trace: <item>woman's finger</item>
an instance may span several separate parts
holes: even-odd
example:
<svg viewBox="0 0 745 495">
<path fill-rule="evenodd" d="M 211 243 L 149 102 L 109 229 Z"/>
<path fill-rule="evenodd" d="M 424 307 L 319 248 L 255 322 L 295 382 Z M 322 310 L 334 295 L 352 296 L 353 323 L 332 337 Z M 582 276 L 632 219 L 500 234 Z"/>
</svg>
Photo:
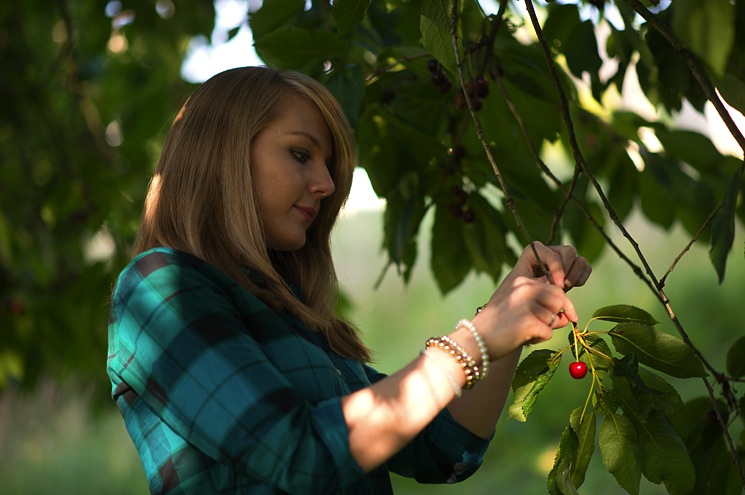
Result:
<svg viewBox="0 0 745 495">
<path fill-rule="evenodd" d="M 566 273 L 564 280 L 564 290 L 567 291 L 574 287 L 581 286 L 586 283 L 591 273 L 592 269 L 589 263 L 582 257 L 576 257 Z"/>
</svg>

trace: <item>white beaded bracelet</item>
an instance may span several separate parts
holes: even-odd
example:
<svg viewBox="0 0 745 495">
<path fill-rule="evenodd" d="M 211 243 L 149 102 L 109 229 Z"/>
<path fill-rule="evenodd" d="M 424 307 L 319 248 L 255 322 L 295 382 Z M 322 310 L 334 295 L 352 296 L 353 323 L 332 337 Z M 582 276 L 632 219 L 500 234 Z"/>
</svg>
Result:
<svg viewBox="0 0 745 495">
<path fill-rule="evenodd" d="M 451 386 L 457 398 L 462 396 L 462 387 L 458 383 L 456 379 L 444 361 L 443 361 L 432 352 L 430 348 L 428 348 L 421 351 L 420 353 L 431 360 L 436 363 L 438 367 L 442 370 Z"/>
<path fill-rule="evenodd" d="M 488 375 L 490 359 L 486 345 L 483 339 L 476 329 L 472 322 L 466 319 L 461 319 L 456 326 L 456 331 L 462 326 L 467 328 L 477 342 L 481 354 L 480 379 L 485 379 Z"/>
</svg>

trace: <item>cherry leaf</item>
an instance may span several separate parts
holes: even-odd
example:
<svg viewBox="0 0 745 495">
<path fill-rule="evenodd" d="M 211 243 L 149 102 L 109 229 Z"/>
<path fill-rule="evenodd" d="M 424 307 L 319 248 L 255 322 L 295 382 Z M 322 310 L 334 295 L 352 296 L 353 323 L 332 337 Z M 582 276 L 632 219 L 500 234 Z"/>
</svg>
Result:
<svg viewBox="0 0 745 495">
<path fill-rule="evenodd" d="M 653 326 L 659 323 L 651 314 L 640 308 L 630 305 L 613 305 L 600 308 L 593 313 L 592 319 L 596 319 L 620 323 L 629 322 L 634 322 L 641 323 L 646 325 Z"/>
<path fill-rule="evenodd" d="M 641 468 L 642 450 L 638 440 L 636 432 L 630 420 L 623 415 L 615 414 L 610 414 L 604 418 L 599 430 L 598 437 L 601 457 L 606 468 L 615 478 L 624 490 L 633 495 L 638 495 L 641 477 Z"/>
<path fill-rule="evenodd" d="M 549 495 L 579 495 L 572 481 L 571 476 L 572 467 L 576 460 L 578 444 L 577 434 L 568 425 L 563 432 L 560 441 L 555 458 L 553 468 L 549 473 L 547 481 Z"/>
<path fill-rule="evenodd" d="M 581 417 L 582 409 L 577 407 L 572 413 L 570 417 L 570 424 L 578 438 L 576 458 L 571 467 L 571 479 L 574 487 L 580 487 L 583 483 L 585 479 L 585 474 L 587 470 L 595 449 L 596 421 L 596 416 L 593 410 Z"/>
<path fill-rule="evenodd" d="M 532 410 L 538 395 L 553 377 L 560 363 L 561 359 L 553 359 L 554 352 L 547 349 L 540 349 L 533 352 L 520 362 L 516 370 L 512 385 L 514 396 L 514 401 L 508 411 L 510 418 L 524 422 Z"/>
<path fill-rule="evenodd" d="M 657 412 L 650 417 L 644 424 L 637 425 L 637 432 L 641 441 L 644 461 L 643 474 L 652 482 L 658 484 L 662 481 L 670 495 L 682 495 L 691 493 L 695 482 L 695 470 L 684 441 L 667 419 L 664 414 Z"/>
<path fill-rule="evenodd" d="M 701 363 L 696 357 L 690 347 L 680 339 L 669 334 L 654 329 L 646 325 L 638 323 L 620 323 L 609 332 L 613 343 L 619 353 L 625 355 L 634 354 L 639 362 L 672 376 L 680 378 L 703 377 L 707 375 Z"/>
</svg>

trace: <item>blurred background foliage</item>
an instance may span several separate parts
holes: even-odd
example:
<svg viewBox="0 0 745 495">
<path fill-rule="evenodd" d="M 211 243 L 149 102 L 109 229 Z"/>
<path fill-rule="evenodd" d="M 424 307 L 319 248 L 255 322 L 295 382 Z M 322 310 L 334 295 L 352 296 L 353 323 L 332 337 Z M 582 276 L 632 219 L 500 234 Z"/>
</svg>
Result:
<svg viewBox="0 0 745 495">
<path fill-rule="evenodd" d="M 32 388 L 42 370 L 61 377 L 73 372 L 105 385 L 101 369 L 106 347 L 106 306 L 113 279 L 128 258 L 128 248 L 137 227 L 143 196 L 169 119 L 194 87 L 181 79 L 181 65 L 191 38 L 201 34 L 209 35 L 215 20 L 213 2 L 195 1 L 135 1 L 126 3 L 87 0 L 53 2 L 4 2 L 0 9 L 0 89 L 5 98 L 0 110 L 0 306 L 0 390 L 11 381 Z"/>
<path fill-rule="evenodd" d="M 0 443 L 10 454 L 0 468 L 0 493 L 101 492 L 142 493 L 144 481 L 129 441 L 110 403 L 105 372 L 107 298 L 117 273 L 127 261 L 146 187 L 170 120 L 194 86 L 181 78 L 183 60 L 195 36 L 209 37 L 215 25 L 215 4 L 209 0 L 29 1 L 0 4 L 0 158 Z M 244 26 L 250 22 L 258 54 L 271 65 L 298 69 L 322 79 L 344 105 L 359 139 L 361 164 L 387 208 L 341 224 L 336 247 L 343 287 L 350 297 L 349 318 L 359 324 L 387 372 L 406 362 L 434 328 L 464 315 L 486 298 L 525 239 L 520 235 L 467 114 L 448 46 L 448 3 L 422 0 L 336 1 L 272 0 L 261 7 L 246 1 Z M 706 97 L 675 50 L 625 2 L 581 1 L 539 4 L 545 35 L 560 69 L 580 147 L 619 215 L 661 274 L 729 191 L 735 203 L 719 217 L 724 234 L 704 228 L 697 244 L 675 270 L 666 289 L 681 318 L 704 355 L 722 370 L 724 351 L 744 332 L 740 320 L 742 265 L 742 152 L 726 153 L 715 139 L 680 116 L 706 113 Z M 532 239 L 571 242 L 596 263 L 594 285 L 575 294 L 581 315 L 607 304 L 636 304 L 666 319 L 653 297 L 582 216 L 581 203 L 631 257 L 585 177 L 580 178 L 555 234 L 550 231 L 574 167 L 569 141 L 539 46 L 519 2 L 465 1 L 462 13 L 461 39 L 467 83 L 487 80 L 488 92 L 478 94 L 483 129 Z M 745 6 L 744 2 L 679 0 L 642 3 L 690 47 L 728 104 L 742 112 L 745 104 Z M 542 493 L 555 446 L 569 412 L 583 396 L 576 385 L 558 380 L 542 398 L 530 426 L 505 421 L 502 440 L 490 452 L 500 469 L 479 473 L 473 483 L 477 493 L 508 485 L 513 493 Z M 539 170 L 509 106 L 520 114 L 531 141 L 559 182 Z M 711 267 L 709 247 L 720 240 Z M 366 17 L 342 9 L 358 5 Z M 394 266 L 401 277 L 385 273 Z"/>
</svg>

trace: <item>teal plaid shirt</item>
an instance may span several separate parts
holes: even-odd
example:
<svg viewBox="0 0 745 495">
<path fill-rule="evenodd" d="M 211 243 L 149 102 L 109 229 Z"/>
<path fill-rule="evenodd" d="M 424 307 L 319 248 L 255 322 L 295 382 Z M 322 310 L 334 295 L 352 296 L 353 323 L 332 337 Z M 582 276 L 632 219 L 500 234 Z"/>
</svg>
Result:
<svg viewBox="0 0 745 495">
<path fill-rule="evenodd" d="M 166 248 L 157 248 L 137 256 L 119 276 L 111 301 L 107 371 L 112 383 L 112 392 L 143 465 L 152 493 L 187 494 L 327 494 L 392 494 L 389 470 L 428 483 L 454 482 L 466 478 L 478 468 L 489 442 L 470 434 L 444 410 L 416 439 L 377 470 L 365 475 L 350 454 L 347 429 L 339 398 L 385 377 L 368 366 L 333 353 L 320 333 L 310 331 L 289 314 L 279 314 L 212 265 L 191 255 Z"/>
</svg>

